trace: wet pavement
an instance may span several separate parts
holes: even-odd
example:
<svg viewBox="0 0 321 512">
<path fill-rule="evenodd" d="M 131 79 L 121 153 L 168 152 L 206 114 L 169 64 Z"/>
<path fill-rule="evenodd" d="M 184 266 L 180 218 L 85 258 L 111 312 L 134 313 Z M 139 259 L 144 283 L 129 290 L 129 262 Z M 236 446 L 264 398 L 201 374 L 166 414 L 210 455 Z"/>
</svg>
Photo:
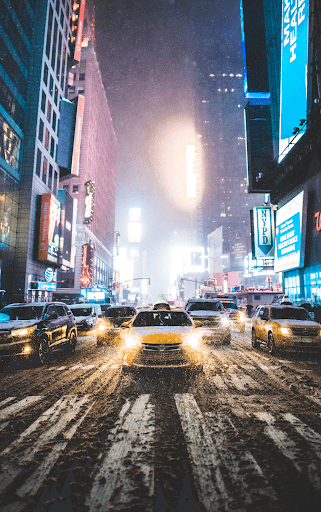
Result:
<svg viewBox="0 0 321 512">
<path fill-rule="evenodd" d="M 204 346 L 204 373 L 193 376 L 182 371 L 136 372 L 122 375 L 119 347 L 97 347 L 95 336 L 80 337 L 74 355 L 55 354 L 43 368 L 27 361 L 11 362 L 0 372 L 0 512 L 140 511 L 163 512 L 207 511 L 256 512 L 275 511 L 320 512 L 321 505 L 321 358 L 314 356 L 271 355 L 251 348 L 250 334 L 248 330 L 243 334 L 233 331 L 231 347 Z"/>
</svg>

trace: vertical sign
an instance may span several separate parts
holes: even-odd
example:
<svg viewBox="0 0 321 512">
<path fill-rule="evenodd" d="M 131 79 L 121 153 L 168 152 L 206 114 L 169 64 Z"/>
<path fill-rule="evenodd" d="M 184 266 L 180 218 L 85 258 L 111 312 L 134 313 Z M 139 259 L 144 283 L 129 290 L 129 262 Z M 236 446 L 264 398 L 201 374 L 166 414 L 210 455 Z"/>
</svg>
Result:
<svg viewBox="0 0 321 512">
<path fill-rule="evenodd" d="M 308 61 L 308 33 L 309 11 L 309 0 L 283 0 L 282 4 L 281 69 L 280 112 L 279 153 L 279 162 L 290 149 L 288 146 L 293 136 L 293 132 L 294 128 L 299 126 L 301 119 L 305 120 L 307 112 L 307 83 Z M 301 137 L 296 136 L 296 141 Z"/>
<path fill-rule="evenodd" d="M 265 207 L 253 207 L 254 225 L 254 235 L 255 257 L 258 258 L 274 257 L 274 210 L 270 207 Z"/>
<path fill-rule="evenodd" d="M 73 153 L 72 157 L 71 174 L 74 175 L 79 176 L 79 167 L 80 151 L 81 143 L 82 125 L 83 121 L 84 105 L 85 99 L 83 95 L 78 95 L 77 108 L 76 120 L 74 138 Z"/>
<path fill-rule="evenodd" d="M 76 43 L 75 46 L 74 59 L 78 62 L 80 62 L 81 53 L 81 49 L 82 37 L 84 20 L 85 8 L 85 1 L 87 0 L 81 0 L 79 15 L 77 31 Z"/>
<path fill-rule="evenodd" d="M 81 288 L 92 288 L 93 279 L 94 257 L 94 248 L 88 244 L 84 244 L 82 247 L 82 253 L 81 276 L 80 280 Z"/>
<path fill-rule="evenodd" d="M 94 194 L 95 186 L 94 181 L 89 180 L 85 184 L 86 189 L 85 202 L 85 206 L 84 223 L 87 224 L 91 223 L 93 219 L 94 213 Z"/>
<path fill-rule="evenodd" d="M 58 263 L 58 257 L 60 241 L 60 204 L 53 194 L 42 194 L 41 199 L 40 229 L 38 251 L 38 260 L 42 261 L 46 261 L 54 263 Z"/>
</svg>

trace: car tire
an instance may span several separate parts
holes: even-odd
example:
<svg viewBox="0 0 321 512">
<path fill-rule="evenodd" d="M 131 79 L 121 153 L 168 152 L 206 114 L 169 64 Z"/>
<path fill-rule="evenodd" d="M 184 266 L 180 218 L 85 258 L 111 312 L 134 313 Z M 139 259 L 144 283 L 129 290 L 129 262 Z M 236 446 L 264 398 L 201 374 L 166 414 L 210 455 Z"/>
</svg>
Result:
<svg viewBox="0 0 321 512">
<path fill-rule="evenodd" d="M 259 347 L 259 343 L 257 339 L 256 334 L 254 329 L 252 329 L 252 334 L 251 338 L 252 348 L 254 349 L 258 349 Z"/>
<path fill-rule="evenodd" d="M 76 335 L 74 331 L 70 331 L 68 337 L 67 342 L 65 348 L 65 353 L 67 354 L 71 354 L 75 353 L 75 351 L 77 340 Z"/>
<path fill-rule="evenodd" d="M 37 352 L 37 360 L 39 364 L 43 365 L 47 363 L 49 358 L 49 348 L 47 340 L 44 339 L 40 339 L 38 343 Z"/>
<path fill-rule="evenodd" d="M 268 334 L 268 339 L 267 348 L 270 355 L 274 355 L 275 353 L 275 344 L 273 335 L 270 331 Z"/>
</svg>

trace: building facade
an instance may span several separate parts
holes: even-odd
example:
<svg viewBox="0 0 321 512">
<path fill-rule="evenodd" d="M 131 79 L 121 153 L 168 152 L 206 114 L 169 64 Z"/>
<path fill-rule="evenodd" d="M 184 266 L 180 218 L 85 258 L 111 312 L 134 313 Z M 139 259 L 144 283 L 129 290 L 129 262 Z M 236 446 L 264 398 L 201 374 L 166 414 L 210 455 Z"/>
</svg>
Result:
<svg viewBox="0 0 321 512">
<path fill-rule="evenodd" d="M 59 187 L 69 193 L 77 204 L 74 269 L 64 265 L 58 273 L 57 290 L 55 296 L 70 300 L 79 300 L 79 298 L 104 300 L 109 295 L 113 278 L 113 262 L 116 182 L 116 138 L 94 46 L 94 21 L 91 12 L 86 9 L 80 62 L 71 67 L 69 74 L 68 97 L 69 102 L 77 102 L 79 111 L 79 98 L 84 102 L 78 167 L 66 175 L 61 177 Z"/>
<path fill-rule="evenodd" d="M 320 190 L 321 156 L 320 152 L 321 132 L 320 108 L 321 104 L 320 43 L 320 0 L 313 0 L 295 3 L 261 0 L 257 2 L 243 0 L 241 7 L 243 29 L 244 61 L 247 77 L 245 92 L 248 102 L 246 108 L 246 121 L 249 187 L 252 192 L 269 192 L 272 204 L 276 205 L 275 265 L 274 269 L 282 275 L 284 291 L 295 304 L 308 302 L 313 305 L 321 303 L 321 265 L 319 231 L 321 227 L 319 194 Z M 252 29 L 261 25 L 260 35 L 255 36 Z M 260 75 L 257 71 L 258 62 L 263 70 Z"/>
</svg>

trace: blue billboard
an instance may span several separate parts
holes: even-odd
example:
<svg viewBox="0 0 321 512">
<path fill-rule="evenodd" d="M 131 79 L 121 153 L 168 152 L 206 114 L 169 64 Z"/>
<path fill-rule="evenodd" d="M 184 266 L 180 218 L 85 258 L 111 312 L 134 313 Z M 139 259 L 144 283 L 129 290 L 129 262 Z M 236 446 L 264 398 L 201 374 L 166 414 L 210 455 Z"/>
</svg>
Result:
<svg viewBox="0 0 321 512">
<path fill-rule="evenodd" d="M 307 113 L 307 82 L 308 60 L 308 36 L 309 14 L 309 0 L 283 0 L 282 5 L 281 70 L 280 113 L 279 154 L 279 162 L 284 157 L 304 133 L 304 128 L 292 142 L 294 128 L 300 126 L 300 120 L 305 120 Z"/>
</svg>

